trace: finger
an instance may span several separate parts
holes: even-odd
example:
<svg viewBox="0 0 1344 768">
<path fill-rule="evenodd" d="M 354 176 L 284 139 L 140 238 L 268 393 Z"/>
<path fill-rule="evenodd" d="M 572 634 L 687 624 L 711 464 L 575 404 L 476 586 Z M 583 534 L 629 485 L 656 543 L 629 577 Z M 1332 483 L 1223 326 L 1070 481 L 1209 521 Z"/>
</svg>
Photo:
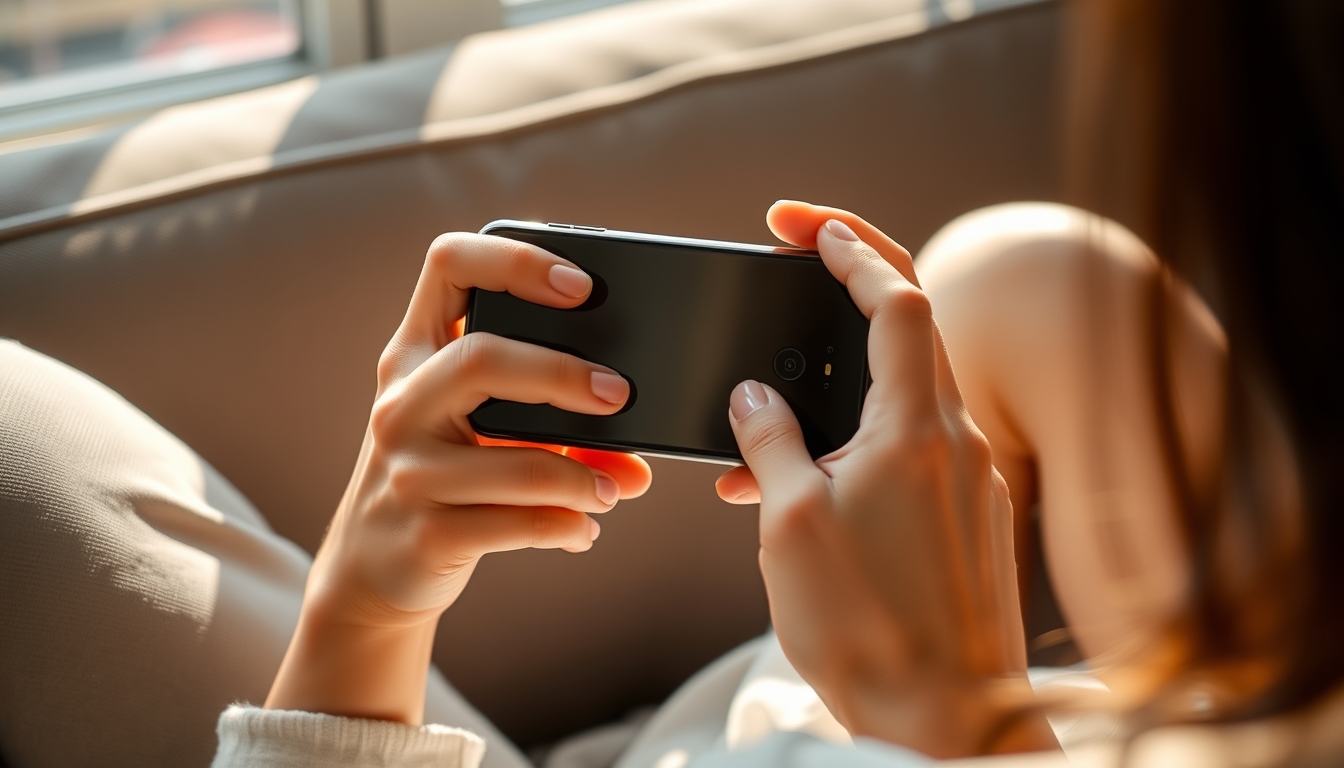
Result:
<svg viewBox="0 0 1344 768">
<path fill-rule="evenodd" d="M 916 288 L 920 285 L 909 252 L 876 227 L 849 211 L 790 200 L 781 200 L 770 207 L 766 219 L 774 233 L 789 243 L 821 250 L 829 232 L 826 222 L 839 221 L 879 258 L 894 268 L 899 275 Z M 852 284 L 828 262 L 833 274 L 848 285 L 852 297 L 870 319 L 886 290 L 881 270 L 861 269 Z M 935 372 L 933 391 L 960 404 L 961 394 L 952 375 L 952 366 L 930 314 L 929 324 L 933 340 L 933 361 L 930 366 Z M 881 358 L 892 358 L 871 347 L 892 348 L 884 340 L 877 342 L 871 336 L 886 336 L 883 328 L 876 328 L 870 337 L 870 355 L 874 351 Z M 926 298 L 911 296 L 908 311 L 922 315 Z M 921 372 L 924 360 L 906 360 L 915 364 L 905 369 L 925 380 Z M 871 285 L 877 290 L 870 296 L 856 295 L 855 288 Z M 917 408 L 927 408 L 930 404 L 928 397 L 909 398 Z M 914 347 L 921 351 L 926 345 L 918 341 Z M 923 339 L 922 329 L 910 333 Z M 856 252 L 863 252 L 863 247 L 855 247 Z"/>
<path fill-rule="evenodd" d="M 769 498 L 773 493 L 787 498 L 799 484 L 812 481 L 820 471 L 811 459 L 795 416 L 778 392 L 758 382 L 748 380 L 737 385 L 730 396 L 729 419 L 739 448 L 748 467 L 759 485 L 761 498 Z"/>
<path fill-rule="evenodd" d="M 620 499 L 636 498 L 648 491 L 652 481 L 652 470 L 643 458 L 633 453 L 611 451 L 493 438 L 477 435 L 477 442 L 484 446 L 503 446 L 540 448 L 569 457 L 590 467 L 605 472 L 614 478 L 620 486 Z"/>
<path fill-rule="evenodd" d="M 459 558 L 469 560 L 490 553 L 532 548 L 537 549 L 565 549 L 572 552 L 587 551 L 600 533 L 600 525 L 585 514 L 574 510 L 550 507 L 520 507 L 483 505 L 471 507 L 447 509 L 432 517 L 434 548 L 459 565 Z"/>
<path fill-rule="evenodd" d="M 911 284 L 918 288 L 919 284 L 909 252 L 867 221 L 848 211 L 798 201 L 782 200 L 774 204 L 767 214 L 767 221 L 775 234 L 786 241 L 806 248 L 819 248 L 820 233 L 826 222 L 833 219 L 841 221 L 886 262 L 891 265 Z M 944 398 L 959 404 L 962 396 L 956 386 L 948 357 L 935 325 L 934 332 L 934 356 L 937 375 L 937 390 Z"/>
<path fill-rule="evenodd" d="M 875 411 L 892 405 L 898 417 L 929 416 L 938 413 L 938 354 L 941 344 L 936 336 L 930 303 L 923 291 L 906 279 L 843 222 L 831 219 L 818 230 L 816 242 L 823 261 L 836 279 L 843 283 L 860 311 L 869 318 L 868 361 L 872 383 L 867 401 Z"/>
<path fill-rule="evenodd" d="M 756 504 L 760 502 L 760 489 L 754 476 L 748 467 L 735 467 L 719 477 L 715 484 L 718 495 L 725 502 L 742 505 Z"/>
<path fill-rule="evenodd" d="M 605 472 L 616 480 L 620 488 L 620 499 L 629 499 L 641 496 L 650 488 L 652 481 L 652 470 L 643 458 L 635 454 L 574 447 L 567 447 L 564 451 L 564 455 L 585 465 L 594 470 Z"/>
<path fill-rule="evenodd" d="M 556 453 L 536 448 L 465 446 L 435 442 L 394 466 L 394 480 L 401 495 L 407 498 L 429 500 L 442 504 L 462 506 L 487 504 L 561 507 L 589 513 L 602 513 L 613 507 L 619 499 L 620 487 L 612 475 Z"/>
<path fill-rule="evenodd" d="M 817 249 L 817 232 L 827 221 L 834 219 L 842 221 L 854 231 L 886 261 L 898 270 L 911 283 L 919 285 L 910 253 L 880 230 L 850 211 L 791 200 L 780 200 L 771 206 L 767 214 L 767 222 L 770 228 L 780 239 L 803 248 Z"/>
<path fill-rule="evenodd" d="M 430 247 L 406 315 L 389 348 L 388 374 L 404 375 L 459 335 L 457 323 L 465 314 L 470 289 L 477 288 L 493 291 L 506 291 L 522 299 L 547 306 L 566 308 L 576 306 L 586 299 L 592 287 L 592 279 L 570 262 L 533 245 L 501 237 L 458 232 L 441 235 Z"/>
<path fill-rule="evenodd" d="M 561 352 L 484 333 L 470 333 L 441 350 L 379 400 L 374 412 L 375 431 L 382 426 L 397 434 L 414 425 L 435 432 L 446 420 L 462 418 L 490 398 L 525 403 L 547 403 L 562 409 L 585 414 L 612 414 L 621 409 L 629 395 L 629 383 L 614 371 Z"/>
</svg>

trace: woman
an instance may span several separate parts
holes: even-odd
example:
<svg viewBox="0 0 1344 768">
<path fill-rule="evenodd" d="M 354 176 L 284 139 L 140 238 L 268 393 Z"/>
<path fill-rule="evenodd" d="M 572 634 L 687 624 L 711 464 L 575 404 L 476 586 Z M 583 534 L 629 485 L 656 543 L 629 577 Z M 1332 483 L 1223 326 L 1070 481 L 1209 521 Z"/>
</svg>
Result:
<svg viewBox="0 0 1344 768">
<path fill-rule="evenodd" d="M 1135 734 L 1177 723 L 1255 722 L 1255 726 L 1158 729 L 1134 742 L 1134 764 L 1331 763 L 1344 759 L 1344 619 L 1334 599 L 1344 592 L 1344 518 L 1341 514 L 1340 312 L 1336 298 L 1344 249 L 1344 201 L 1338 3 L 1098 1 L 1074 6 L 1071 163 L 1081 203 L 1132 222 L 1142 239 L 1104 219 L 1059 206 L 1014 206 L 972 214 L 939 233 L 915 267 L 906 250 L 849 212 L 787 201 L 772 206 L 767 221 L 782 240 L 815 249 L 872 322 L 868 348 L 874 380 L 858 435 L 837 453 L 811 462 L 789 409 L 769 386 L 743 381 L 725 406 L 747 464 L 719 479 L 724 499 L 761 505 L 761 561 L 780 647 L 840 724 L 883 764 L 1057 748 L 1043 710 L 1097 704 L 1035 698 L 1027 681 L 1011 532 L 1039 498 L 1049 565 L 1071 628 Z M 221 719 L 220 765 L 280 763 L 292 755 L 357 763 L 474 765 L 482 743 L 463 731 L 408 727 L 419 723 L 433 630 L 485 552 L 529 546 L 587 550 L 601 529 L 590 517 L 647 488 L 649 469 L 636 456 L 478 444 L 464 416 L 487 397 L 543 402 L 589 414 L 615 413 L 629 386 L 608 370 L 548 350 L 459 332 L 468 289 L 481 286 L 559 308 L 581 304 L 591 283 L 568 262 L 532 247 L 469 234 L 436 240 L 405 319 L 379 364 L 379 392 L 356 471 L 311 574 L 301 620 L 264 710 L 230 709 Z M 768 752 L 719 756 L 727 764 L 768 764 Z M 838 759 L 800 746 L 794 762 Z"/>
</svg>

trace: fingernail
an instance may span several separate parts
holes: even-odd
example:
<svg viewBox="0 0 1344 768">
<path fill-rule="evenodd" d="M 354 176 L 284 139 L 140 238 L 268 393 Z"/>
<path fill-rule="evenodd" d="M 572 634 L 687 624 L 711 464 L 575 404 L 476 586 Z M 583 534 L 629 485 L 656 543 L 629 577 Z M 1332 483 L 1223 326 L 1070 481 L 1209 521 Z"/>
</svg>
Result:
<svg viewBox="0 0 1344 768">
<path fill-rule="evenodd" d="M 824 227 L 830 235 L 838 239 L 846 241 L 858 241 L 859 238 L 852 229 L 842 222 L 835 219 L 831 219 L 826 222 Z"/>
<path fill-rule="evenodd" d="M 610 404 L 620 404 L 625 402 L 629 395 L 629 384 L 621 375 L 597 371 L 593 371 L 591 375 L 591 388 L 594 395 Z"/>
<path fill-rule="evenodd" d="M 562 264 L 556 264 L 551 267 L 548 277 L 551 285 L 558 292 L 571 298 L 581 298 L 587 295 L 591 289 L 592 281 L 590 277 L 581 270 Z"/>
<path fill-rule="evenodd" d="M 590 526 L 590 536 L 592 541 L 595 541 L 599 536 L 601 531 L 601 527 L 596 520 L 589 518 Z"/>
<path fill-rule="evenodd" d="M 739 422 L 768 403 L 768 395 L 763 385 L 753 380 L 748 380 L 739 384 L 733 391 L 730 397 L 730 411 L 734 419 Z"/>
<path fill-rule="evenodd" d="M 618 483 L 610 476 L 594 470 L 596 496 L 604 504 L 610 506 L 615 504 L 619 499 L 619 493 L 620 489 Z"/>
</svg>

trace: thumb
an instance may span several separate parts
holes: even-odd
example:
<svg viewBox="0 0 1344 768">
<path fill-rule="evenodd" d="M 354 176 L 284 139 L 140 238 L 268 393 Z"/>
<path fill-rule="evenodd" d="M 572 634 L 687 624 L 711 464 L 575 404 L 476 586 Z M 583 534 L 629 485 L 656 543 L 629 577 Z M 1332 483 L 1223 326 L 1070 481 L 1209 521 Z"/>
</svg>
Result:
<svg viewBox="0 0 1344 768">
<path fill-rule="evenodd" d="M 739 384 L 730 395 L 730 421 L 739 447 L 747 464 L 758 483 L 762 497 L 767 498 L 776 493 L 789 494 L 785 489 L 810 479 L 814 473 L 819 472 L 808 451 L 796 417 L 778 392 L 756 381 L 748 380 Z"/>
</svg>

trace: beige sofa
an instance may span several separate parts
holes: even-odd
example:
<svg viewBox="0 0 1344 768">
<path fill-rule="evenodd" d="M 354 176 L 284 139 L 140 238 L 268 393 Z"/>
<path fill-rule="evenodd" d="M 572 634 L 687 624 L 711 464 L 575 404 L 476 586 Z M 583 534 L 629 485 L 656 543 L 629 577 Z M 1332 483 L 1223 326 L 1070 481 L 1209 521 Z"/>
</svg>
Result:
<svg viewBox="0 0 1344 768">
<path fill-rule="evenodd" d="M 778 197 L 802 198 L 857 210 L 915 251 L 948 219 L 972 208 L 1009 200 L 1058 198 L 1055 95 L 1058 11 L 1054 2 L 939 0 L 647 0 L 548 24 L 475 36 L 458 45 L 194 105 L 0 154 L 0 333 L 77 367 L 112 387 L 194 448 L 243 491 L 277 530 L 312 552 L 343 489 L 367 419 L 377 355 L 399 320 L 428 242 L 437 234 L 507 216 L 706 237 L 768 242 L 761 214 Z M 714 499 L 714 466 L 654 460 L 654 489 L 608 516 L 599 546 L 581 558 L 539 551 L 490 556 L 441 629 L 434 660 L 455 685 L 520 744 L 539 744 L 660 700 L 693 671 L 767 627 L 767 612 L 756 564 L 755 515 Z"/>
</svg>

